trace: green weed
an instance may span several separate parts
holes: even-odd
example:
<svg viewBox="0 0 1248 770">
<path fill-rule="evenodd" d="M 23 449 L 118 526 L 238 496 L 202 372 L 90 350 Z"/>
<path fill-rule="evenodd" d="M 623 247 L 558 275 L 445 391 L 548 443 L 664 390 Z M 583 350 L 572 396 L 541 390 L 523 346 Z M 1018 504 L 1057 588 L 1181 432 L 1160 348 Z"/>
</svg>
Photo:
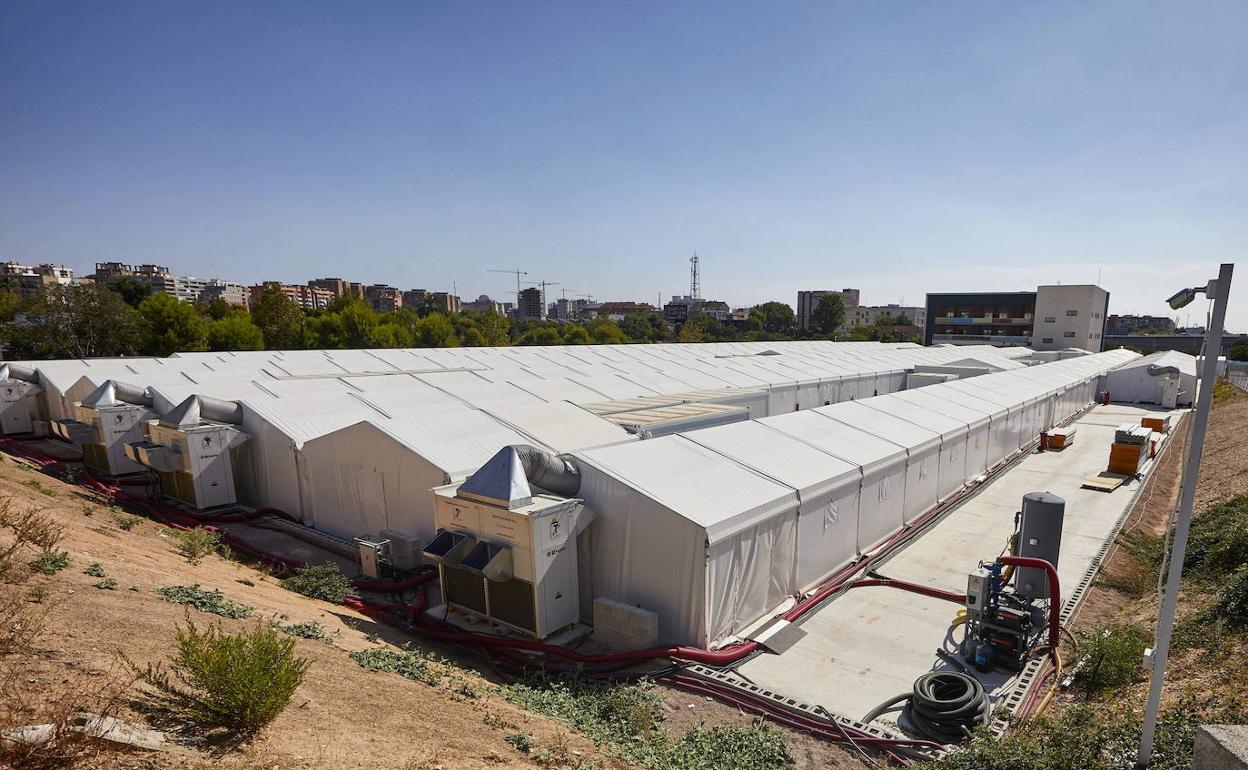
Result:
<svg viewBox="0 0 1248 770">
<path fill-rule="evenodd" d="M 328 563 L 316 565 L 309 565 L 298 568 L 295 575 L 280 581 L 285 588 L 310 597 L 336 603 L 340 603 L 355 594 L 354 588 L 335 563 Z"/>
<path fill-rule="evenodd" d="M 220 590 L 216 589 L 206 591 L 197 584 L 190 586 L 171 586 L 155 588 L 155 592 L 168 602 L 192 607 L 198 610 L 231 618 L 245 618 L 251 616 L 253 607 L 226 599 Z"/>
<path fill-rule="evenodd" d="M 421 653 L 410 650 L 399 651 L 382 648 L 375 648 L 351 652 L 350 657 L 359 665 L 371 671 L 396 673 L 404 677 L 430 685 L 438 685 L 442 678 L 442 673 L 432 665 L 428 657 Z"/>
<path fill-rule="evenodd" d="M 662 727 L 664 713 L 660 698 L 649 683 L 613 684 L 573 677 L 537 678 L 505 686 L 502 691 L 506 699 L 529 710 L 562 721 L 628 761 L 655 770 L 709 770 L 713 768 L 736 768 L 740 770 L 771 770 L 793 760 L 782 736 L 775 728 L 760 720 L 746 726 L 721 724 L 711 728 L 697 726 L 680 737 L 675 737 Z"/>
<path fill-rule="evenodd" d="M 1141 630 L 1125 626 L 1105 628 L 1084 636 L 1079 645 L 1085 656 L 1081 666 L 1075 675 L 1075 681 L 1089 694 L 1139 681 L 1143 676 L 1142 664 L 1144 651 L 1151 640 Z"/>
<path fill-rule="evenodd" d="M 31 570 L 46 575 L 51 575 L 70 566 L 71 562 L 68 553 L 51 548 L 44 548 L 36 558 L 29 563 Z"/>
<path fill-rule="evenodd" d="M 97 562 L 94 562 L 83 571 L 85 575 L 96 577 L 105 577 L 106 574 L 101 564 Z"/>
<path fill-rule="evenodd" d="M 274 627 L 278 630 L 291 636 L 307 639 L 321 641 L 330 645 L 338 635 L 337 631 L 331 633 L 318 621 L 308 621 L 299 623 L 287 624 L 275 623 Z"/>
</svg>

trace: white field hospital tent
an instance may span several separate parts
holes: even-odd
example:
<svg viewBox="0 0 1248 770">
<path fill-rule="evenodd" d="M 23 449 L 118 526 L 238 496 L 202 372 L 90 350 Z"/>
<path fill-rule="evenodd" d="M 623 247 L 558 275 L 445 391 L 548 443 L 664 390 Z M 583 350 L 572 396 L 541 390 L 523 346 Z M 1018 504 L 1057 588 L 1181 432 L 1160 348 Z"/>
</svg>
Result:
<svg viewBox="0 0 1248 770">
<path fill-rule="evenodd" d="M 902 447 L 907 455 L 905 487 L 904 521 L 909 523 L 934 508 L 940 499 L 939 473 L 941 442 L 939 434 L 892 415 L 883 413 L 857 401 L 851 401 L 818 408 L 814 411 Z"/>
<path fill-rule="evenodd" d="M 937 476 L 938 500 L 943 501 L 955 494 L 980 473 L 972 469 L 968 471 L 967 462 L 970 427 L 968 423 L 938 413 L 899 397 L 900 394 L 889 394 L 881 397 L 855 402 L 867 407 L 936 433 L 940 440 L 939 462 Z"/>
<path fill-rule="evenodd" d="M 968 481 L 984 474 L 989 467 L 990 430 L 992 419 L 992 410 L 983 406 L 969 407 L 929 392 L 930 388 L 925 387 L 892 394 L 891 398 L 910 404 L 928 414 L 934 414 L 949 418 L 967 426 L 965 472 Z M 1005 417 L 1005 411 L 1001 410 L 1003 421 Z M 1004 423 L 1001 430 L 1004 435 Z"/>
<path fill-rule="evenodd" d="M 680 436 L 668 436 L 631 445 L 620 445 L 572 453 L 582 478 L 578 496 L 600 515 L 590 529 L 594 596 L 607 596 L 638 605 L 659 614 L 659 640 L 714 646 L 795 593 L 794 547 L 798 497 L 796 491 Z"/>
<path fill-rule="evenodd" d="M 681 434 L 684 438 L 723 455 L 757 471 L 797 492 L 799 501 L 796 532 L 796 586 L 803 590 L 815 585 L 832 571 L 857 557 L 857 523 L 862 476 L 861 468 L 818 449 L 800 440 L 770 428 L 758 421 L 748 421 Z"/>
<path fill-rule="evenodd" d="M 904 525 L 905 485 L 907 455 L 903 447 L 837 421 L 814 410 L 779 415 L 759 421 L 765 427 L 785 434 L 858 467 L 861 472 L 861 485 L 858 500 L 856 548 L 858 552 L 866 552 Z"/>
<path fill-rule="evenodd" d="M 1197 358 L 1177 351 L 1164 351 L 1149 355 L 1127 364 L 1111 372 L 1108 377 L 1107 388 L 1113 400 L 1121 402 L 1160 404 L 1162 399 L 1161 382 L 1163 377 L 1173 374 L 1179 374 L 1179 393 L 1177 403 L 1181 405 L 1191 405 L 1197 389 Z"/>
<path fill-rule="evenodd" d="M 988 439 L 986 453 L 972 463 L 972 469 L 990 468 L 1019 454 L 1019 440 L 991 441 L 992 425 L 1008 425 L 1011 414 L 1020 423 L 1026 403 L 1033 403 L 1029 419 L 1037 425 L 1068 420 L 1091 402 L 1075 403 L 1069 393 L 1089 394 L 1104 372 L 1127 359 L 1116 353 L 1035 366 L 1033 387 L 1006 371 L 978 376 L 972 381 L 931 387 L 923 396 L 940 400 L 949 393 L 993 394 L 997 400 L 978 408 L 950 399 L 939 425 L 930 417 L 921 418 L 931 429 L 912 424 L 914 402 L 898 398 L 879 398 L 796 412 L 633 444 L 584 451 L 570 456 L 583 479 L 579 495 L 598 513 L 592 543 L 594 594 L 626 601 L 659 613 L 661 641 L 715 646 L 776 609 L 792 593 L 807 590 L 861 552 L 865 553 L 937 504 L 940 449 L 975 431 Z M 1014 401 L 999 388 L 964 390 L 971 382 L 990 383 L 1004 378 L 1015 391 Z M 858 483 L 856 527 L 846 525 Z M 763 430 L 777 432 L 809 449 L 771 439 Z M 1045 418 L 1043 411 L 1056 403 L 1057 413 Z"/>
</svg>

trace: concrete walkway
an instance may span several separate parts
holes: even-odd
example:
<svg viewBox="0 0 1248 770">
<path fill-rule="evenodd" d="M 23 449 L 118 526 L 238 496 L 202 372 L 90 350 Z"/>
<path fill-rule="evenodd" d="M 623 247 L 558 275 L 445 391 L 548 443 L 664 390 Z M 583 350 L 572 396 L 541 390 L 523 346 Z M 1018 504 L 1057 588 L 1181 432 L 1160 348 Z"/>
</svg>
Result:
<svg viewBox="0 0 1248 770">
<path fill-rule="evenodd" d="M 1127 422 L 1138 424 L 1142 415 L 1158 413 L 1158 409 L 1118 404 L 1098 407 L 1078 420 L 1074 444 L 1061 451 L 1029 455 L 876 569 L 884 575 L 961 593 L 966 587 L 966 575 L 981 561 L 993 561 L 1005 548 L 1024 494 L 1040 491 L 1053 492 L 1067 501 L 1058 568 L 1064 599 L 1079 582 L 1133 500 L 1141 482 L 1132 482 L 1110 493 L 1080 489 L 1083 479 L 1106 469 L 1115 426 Z M 949 668 L 935 653 L 937 647 L 955 648 L 949 625 L 959 607 L 951 603 L 889 588 L 871 587 L 851 590 L 803 621 L 801 628 L 808 634 L 781 656 L 765 654 L 746 663 L 739 672 L 757 685 L 856 720 L 884 700 L 911 689 L 915 678 L 928 671 Z M 1008 692 L 1013 680 L 1004 671 L 979 676 L 995 699 Z"/>
</svg>

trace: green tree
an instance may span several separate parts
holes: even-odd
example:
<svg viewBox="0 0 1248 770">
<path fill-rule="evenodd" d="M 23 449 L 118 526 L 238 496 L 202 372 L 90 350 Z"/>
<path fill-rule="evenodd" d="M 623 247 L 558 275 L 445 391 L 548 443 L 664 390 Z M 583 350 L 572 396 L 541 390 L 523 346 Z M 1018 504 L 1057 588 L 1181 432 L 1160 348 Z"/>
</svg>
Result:
<svg viewBox="0 0 1248 770">
<path fill-rule="evenodd" d="M 683 323 L 677 336 L 678 341 L 684 343 L 697 343 L 709 341 L 710 336 L 707 331 L 707 323 L 710 319 L 704 316 L 700 316 L 689 319 Z"/>
<path fill-rule="evenodd" d="M 902 313 L 895 318 L 895 324 L 901 326 L 909 326 L 913 325 L 912 320 L 906 314 Z"/>
<path fill-rule="evenodd" d="M 476 317 L 476 324 L 488 346 L 503 346 L 510 345 L 512 325 L 508 318 L 491 310 Z"/>
<path fill-rule="evenodd" d="M 1230 347 L 1227 352 L 1227 359 L 1234 361 L 1248 361 L 1248 338 Z"/>
<path fill-rule="evenodd" d="M 119 294 L 126 303 L 137 308 L 143 300 L 153 293 L 154 289 L 151 283 L 131 276 L 121 276 L 109 282 L 107 287 Z"/>
<path fill-rule="evenodd" d="M 562 342 L 566 345 L 576 345 L 589 344 L 591 341 L 590 335 L 585 327 L 578 325 L 572 324 L 565 327 L 562 336 Z"/>
<path fill-rule="evenodd" d="M 792 308 L 785 303 L 773 301 L 761 304 L 751 308 L 749 315 L 752 320 L 757 322 L 761 330 L 769 334 L 790 334 L 795 326 L 795 317 Z"/>
<path fill-rule="evenodd" d="M 347 304 L 337 315 L 342 326 L 343 336 L 342 343 L 348 348 L 356 348 L 379 347 L 376 343 L 378 339 L 377 332 L 379 321 L 378 315 L 369 305 L 357 300 Z"/>
<path fill-rule="evenodd" d="M 631 313 L 626 315 L 619 325 L 621 329 L 629 339 L 635 342 L 660 342 L 668 340 L 671 335 L 670 329 L 662 318 L 656 314 Z"/>
<path fill-rule="evenodd" d="M 197 351 L 207 349 L 207 324 L 194 306 L 162 292 L 150 295 L 140 303 L 137 309 L 143 323 L 141 338 L 141 347 L 144 352 L 163 357 L 179 351 Z"/>
<path fill-rule="evenodd" d="M 537 345 L 558 345 L 562 344 L 562 340 L 557 329 L 549 326 L 538 326 L 529 329 L 523 333 L 517 341 L 518 345 L 526 346 Z"/>
<path fill-rule="evenodd" d="M 303 312 L 278 286 L 267 286 L 255 299 L 252 309 L 252 320 L 261 331 L 264 338 L 266 348 L 271 350 L 295 348 L 302 336 L 301 331 L 305 317 Z"/>
<path fill-rule="evenodd" d="M 212 320 L 219 320 L 231 316 L 240 315 L 249 318 L 249 314 L 246 308 L 242 306 L 232 304 L 221 298 L 217 297 L 202 306 L 201 311 Z"/>
<path fill-rule="evenodd" d="M 79 286 L 52 286 L 22 305 L 21 317 L 0 325 L 0 337 L 8 345 L 7 356 L 12 359 L 38 359 L 108 357 L 135 354 L 141 327 L 139 315 L 115 292 L 99 284 L 86 284 Z"/>
<path fill-rule="evenodd" d="M 220 351 L 259 350 L 264 349 L 264 338 L 259 328 L 254 324 L 246 313 L 235 313 L 213 321 L 208 324 L 206 336 L 209 350 Z"/>
<path fill-rule="evenodd" d="M 630 340 L 615 322 L 607 318 L 596 318 L 586 323 L 586 330 L 595 344 L 627 344 Z"/>
<path fill-rule="evenodd" d="M 420 319 L 416 326 L 415 333 L 415 346 L 433 348 L 458 347 L 459 339 L 451 322 L 446 315 L 439 313 L 432 313 Z"/>
<path fill-rule="evenodd" d="M 481 330 L 474 325 L 466 327 L 460 331 L 459 335 L 460 339 L 460 345 L 466 347 L 483 347 L 487 345 L 485 338 Z"/>
<path fill-rule="evenodd" d="M 829 293 L 822 296 L 811 314 L 811 327 L 820 334 L 826 335 L 835 333 L 845 321 L 845 310 L 843 298 L 840 293 Z"/>
</svg>

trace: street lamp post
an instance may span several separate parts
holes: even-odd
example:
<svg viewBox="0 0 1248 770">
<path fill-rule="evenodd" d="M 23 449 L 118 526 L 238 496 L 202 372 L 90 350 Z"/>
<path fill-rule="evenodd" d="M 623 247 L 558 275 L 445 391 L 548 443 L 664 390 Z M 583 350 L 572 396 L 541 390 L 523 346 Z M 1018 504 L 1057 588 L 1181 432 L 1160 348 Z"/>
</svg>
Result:
<svg viewBox="0 0 1248 770">
<path fill-rule="evenodd" d="M 1151 761 L 1157 721 L 1172 634 L 1196 488 L 1198 482 L 1202 450 L 1210 414 L 1223 328 L 1233 269 L 1233 264 L 1222 264 L 1218 277 L 1203 288 L 1184 289 L 1169 299 L 1172 309 L 1179 309 L 1192 301 L 1197 292 L 1204 292 L 1213 302 L 1212 316 L 1207 329 L 1196 402 L 1196 411 L 1183 475 L 1179 506 L 1167 576 L 1152 659 L 1150 687 L 1136 767 L 1145 769 Z"/>
</svg>

